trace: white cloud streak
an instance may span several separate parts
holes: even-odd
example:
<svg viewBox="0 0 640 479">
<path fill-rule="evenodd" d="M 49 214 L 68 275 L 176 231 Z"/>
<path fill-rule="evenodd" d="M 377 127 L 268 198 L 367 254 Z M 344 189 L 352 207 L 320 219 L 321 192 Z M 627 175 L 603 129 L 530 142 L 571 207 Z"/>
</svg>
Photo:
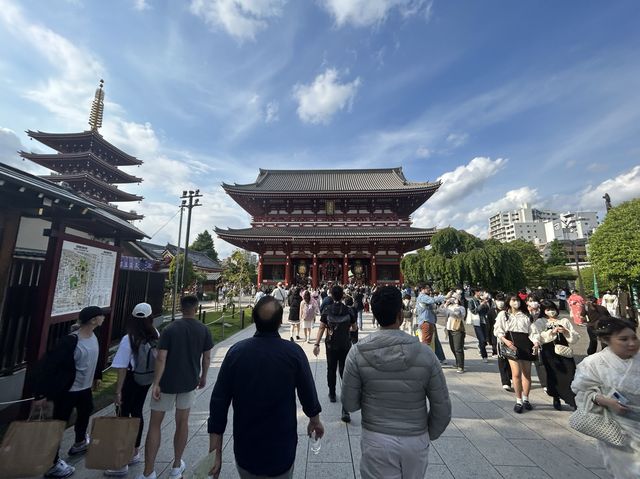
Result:
<svg viewBox="0 0 640 479">
<path fill-rule="evenodd" d="M 603 209 L 604 202 L 603 197 L 605 193 L 609 194 L 614 206 L 623 202 L 640 197 L 640 164 L 632 168 L 628 171 L 624 172 L 613 178 L 606 179 L 596 186 L 590 185 L 581 193 L 579 205 L 584 209 L 591 210 L 599 210 Z"/>
<path fill-rule="evenodd" d="M 396 10 L 405 18 L 422 14 L 427 22 L 431 18 L 433 2 L 425 0 L 322 0 L 322 5 L 334 19 L 337 26 L 341 27 L 348 24 L 357 27 L 365 27 L 383 23 L 386 19 L 392 10 Z"/>
<path fill-rule="evenodd" d="M 190 8 L 191 12 L 203 20 L 207 25 L 216 30 L 222 30 L 239 41 L 254 40 L 257 34 L 268 27 L 268 20 L 281 16 L 286 0 L 192 0 Z"/>
<path fill-rule="evenodd" d="M 340 83 L 337 69 L 329 68 L 323 73 L 319 74 L 311 84 L 307 85 L 298 84 L 294 87 L 293 94 L 298 104 L 297 112 L 300 119 L 305 123 L 320 124 L 328 124 L 336 112 L 345 109 L 350 110 L 361 81 L 359 77 L 349 83 Z"/>
</svg>

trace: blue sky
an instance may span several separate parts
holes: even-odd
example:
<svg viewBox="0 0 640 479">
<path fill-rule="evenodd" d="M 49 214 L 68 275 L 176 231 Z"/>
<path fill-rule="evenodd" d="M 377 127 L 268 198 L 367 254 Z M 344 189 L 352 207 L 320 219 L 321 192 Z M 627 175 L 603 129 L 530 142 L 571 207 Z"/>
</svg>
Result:
<svg viewBox="0 0 640 479">
<path fill-rule="evenodd" d="M 252 182 L 259 168 L 349 168 L 402 166 L 409 181 L 444 180 L 443 188 L 414 215 L 415 226 L 455 226 L 485 237 L 488 217 L 497 210 L 519 206 L 523 202 L 560 211 L 572 209 L 602 210 L 604 192 L 609 192 L 614 204 L 640 196 L 640 36 L 640 4 L 633 0 L 607 3 L 592 1 L 549 2 L 386 0 L 114 0 L 106 3 L 77 0 L 0 0 L 0 160 L 37 173 L 42 170 L 17 158 L 15 150 L 47 151 L 26 137 L 24 129 L 61 132 L 84 131 L 93 94 L 100 77 L 105 79 L 106 101 L 103 136 L 145 162 L 143 166 L 127 170 L 146 179 L 142 185 L 123 185 L 124 189 L 146 196 L 142 203 L 120 205 L 147 215 L 139 226 L 150 235 L 166 224 L 153 238 L 154 242 L 177 241 L 177 199 L 183 189 L 200 188 L 205 206 L 194 210 L 193 230 L 248 226 L 250 218 L 220 189 L 220 182 Z M 232 247 L 216 239 L 216 246 L 224 257 Z"/>
</svg>

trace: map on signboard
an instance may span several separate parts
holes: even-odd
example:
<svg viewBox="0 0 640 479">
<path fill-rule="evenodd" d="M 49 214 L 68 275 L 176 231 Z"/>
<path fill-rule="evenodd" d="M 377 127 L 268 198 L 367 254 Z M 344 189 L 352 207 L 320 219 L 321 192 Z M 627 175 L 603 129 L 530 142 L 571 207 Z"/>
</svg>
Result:
<svg viewBox="0 0 640 479">
<path fill-rule="evenodd" d="M 52 308 L 51 316 L 55 316 L 77 312 L 87 306 L 109 307 L 111 303 L 112 292 L 117 256 L 117 252 L 85 245 L 69 241 L 63 241 Z"/>
</svg>

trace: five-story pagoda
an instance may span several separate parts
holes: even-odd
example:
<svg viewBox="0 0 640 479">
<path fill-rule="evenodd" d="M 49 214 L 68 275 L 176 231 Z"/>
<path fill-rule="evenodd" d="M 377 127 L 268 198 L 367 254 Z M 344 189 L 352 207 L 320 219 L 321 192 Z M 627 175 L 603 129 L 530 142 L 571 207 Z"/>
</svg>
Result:
<svg viewBox="0 0 640 479">
<path fill-rule="evenodd" d="M 41 177 L 54 182 L 68 184 L 74 191 L 98 206 L 125 220 L 136 220 L 144 218 L 135 212 L 122 210 L 109 203 L 120 202 L 141 201 L 143 197 L 120 190 L 115 184 L 132 183 L 140 183 L 142 179 L 122 171 L 119 167 L 141 165 L 142 161 L 124 152 L 105 140 L 98 130 L 102 125 L 104 102 L 103 80 L 101 80 L 93 101 L 89 120 L 90 130 L 78 133 L 48 133 L 37 131 L 26 131 L 30 137 L 58 152 L 51 154 L 30 153 L 23 151 L 19 152 L 21 156 L 55 172 Z"/>
<path fill-rule="evenodd" d="M 400 167 L 385 169 L 343 170 L 260 170 L 256 182 L 249 184 L 222 184 L 224 190 L 244 209 L 253 216 L 250 229 L 215 229 L 218 236 L 231 244 L 258 254 L 258 286 L 284 281 L 288 284 L 310 284 L 314 287 L 330 281 L 345 284 L 365 285 L 402 283 L 400 264 L 403 254 L 428 245 L 435 229 L 412 228 L 410 215 L 437 191 L 441 182 L 408 182 Z"/>
</svg>

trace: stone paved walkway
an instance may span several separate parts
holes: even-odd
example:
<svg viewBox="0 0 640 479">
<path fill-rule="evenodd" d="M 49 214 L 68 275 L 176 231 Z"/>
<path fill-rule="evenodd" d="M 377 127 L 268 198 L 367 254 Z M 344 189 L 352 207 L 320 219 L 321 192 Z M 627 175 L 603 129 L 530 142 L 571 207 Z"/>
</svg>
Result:
<svg viewBox="0 0 640 479">
<path fill-rule="evenodd" d="M 453 420 L 441 438 L 432 443 L 427 478 L 456 479 L 493 479 L 497 478 L 540 479 L 546 478 L 579 479 L 609 478 L 594 447 L 594 441 L 570 429 L 567 423 L 570 411 L 555 412 L 548 396 L 544 393 L 535 379 L 531 399 L 535 410 L 518 415 L 513 412 L 514 397 L 501 388 L 496 359 L 492 359 L 486 364 L 481 361 L 475 338 L 469 334 L 466 341 L 466 373 L 458 375 L 453 367 L 444 367 L 453 406 Z M 299 442 L 295 465 L 295 479 L 320 478 L 346 479 L 359 478 L 361 420 L 359 412 L 352 414 L 352 422 L 348 425 L 340 421 L 341 409 L 339 403 L 329 403 L 326 381 L 326 359 L 323 351 L 319 358 L 312 357 L 312 344 L 301 344 L 309 358 L 323 409 L 321 416 L 326 432 L 320 453 L 316 456 L 310 451 L 305 432 L 307 421 L 299 407 Z M 210 395 L 221 362 L 231 344 L 254 334 L 252 326 L 216 346 L 213 351 L 208 383 L 205 389 L 199 392 L 190 418 L 190 435 L 184 458 L 190 468 L 207 453 L 208 445 L 206 425 Z M 172 456 L 172 438 L 175 424 L 168 416 L 165 421 L 156 470 L 159 478 L 167 479 Z M 230 420 L 224 440 L 222 479 L 238 478 L 233 461 L 233 443 Z M 82 459 L 71 459 L 77 470 L 74 478 L 89 479 L 102 477 L 101 472 L 86 470 Z M 66 430 L 62 451 L 66 451 L 73 439 L 72 430 Z M 363 335 L 372 332 L 371 315 L 366 313 Z M 142 465 L 131 467 L 128 477 L 134 478 L 142 471 Z M 440 329 L 440 336 L 448 358 L 452 357 L 444 336 L 444 331 Z M 113 407 L 99 411 L 98 415 L 113 414 Z M 281 335 L 288 338 L 288 329 L 282 328 Z M 579 348 L 587 349 L 582 339 Z M 579 331 L 587 336 L 582 327 Z"/>
</svg>

